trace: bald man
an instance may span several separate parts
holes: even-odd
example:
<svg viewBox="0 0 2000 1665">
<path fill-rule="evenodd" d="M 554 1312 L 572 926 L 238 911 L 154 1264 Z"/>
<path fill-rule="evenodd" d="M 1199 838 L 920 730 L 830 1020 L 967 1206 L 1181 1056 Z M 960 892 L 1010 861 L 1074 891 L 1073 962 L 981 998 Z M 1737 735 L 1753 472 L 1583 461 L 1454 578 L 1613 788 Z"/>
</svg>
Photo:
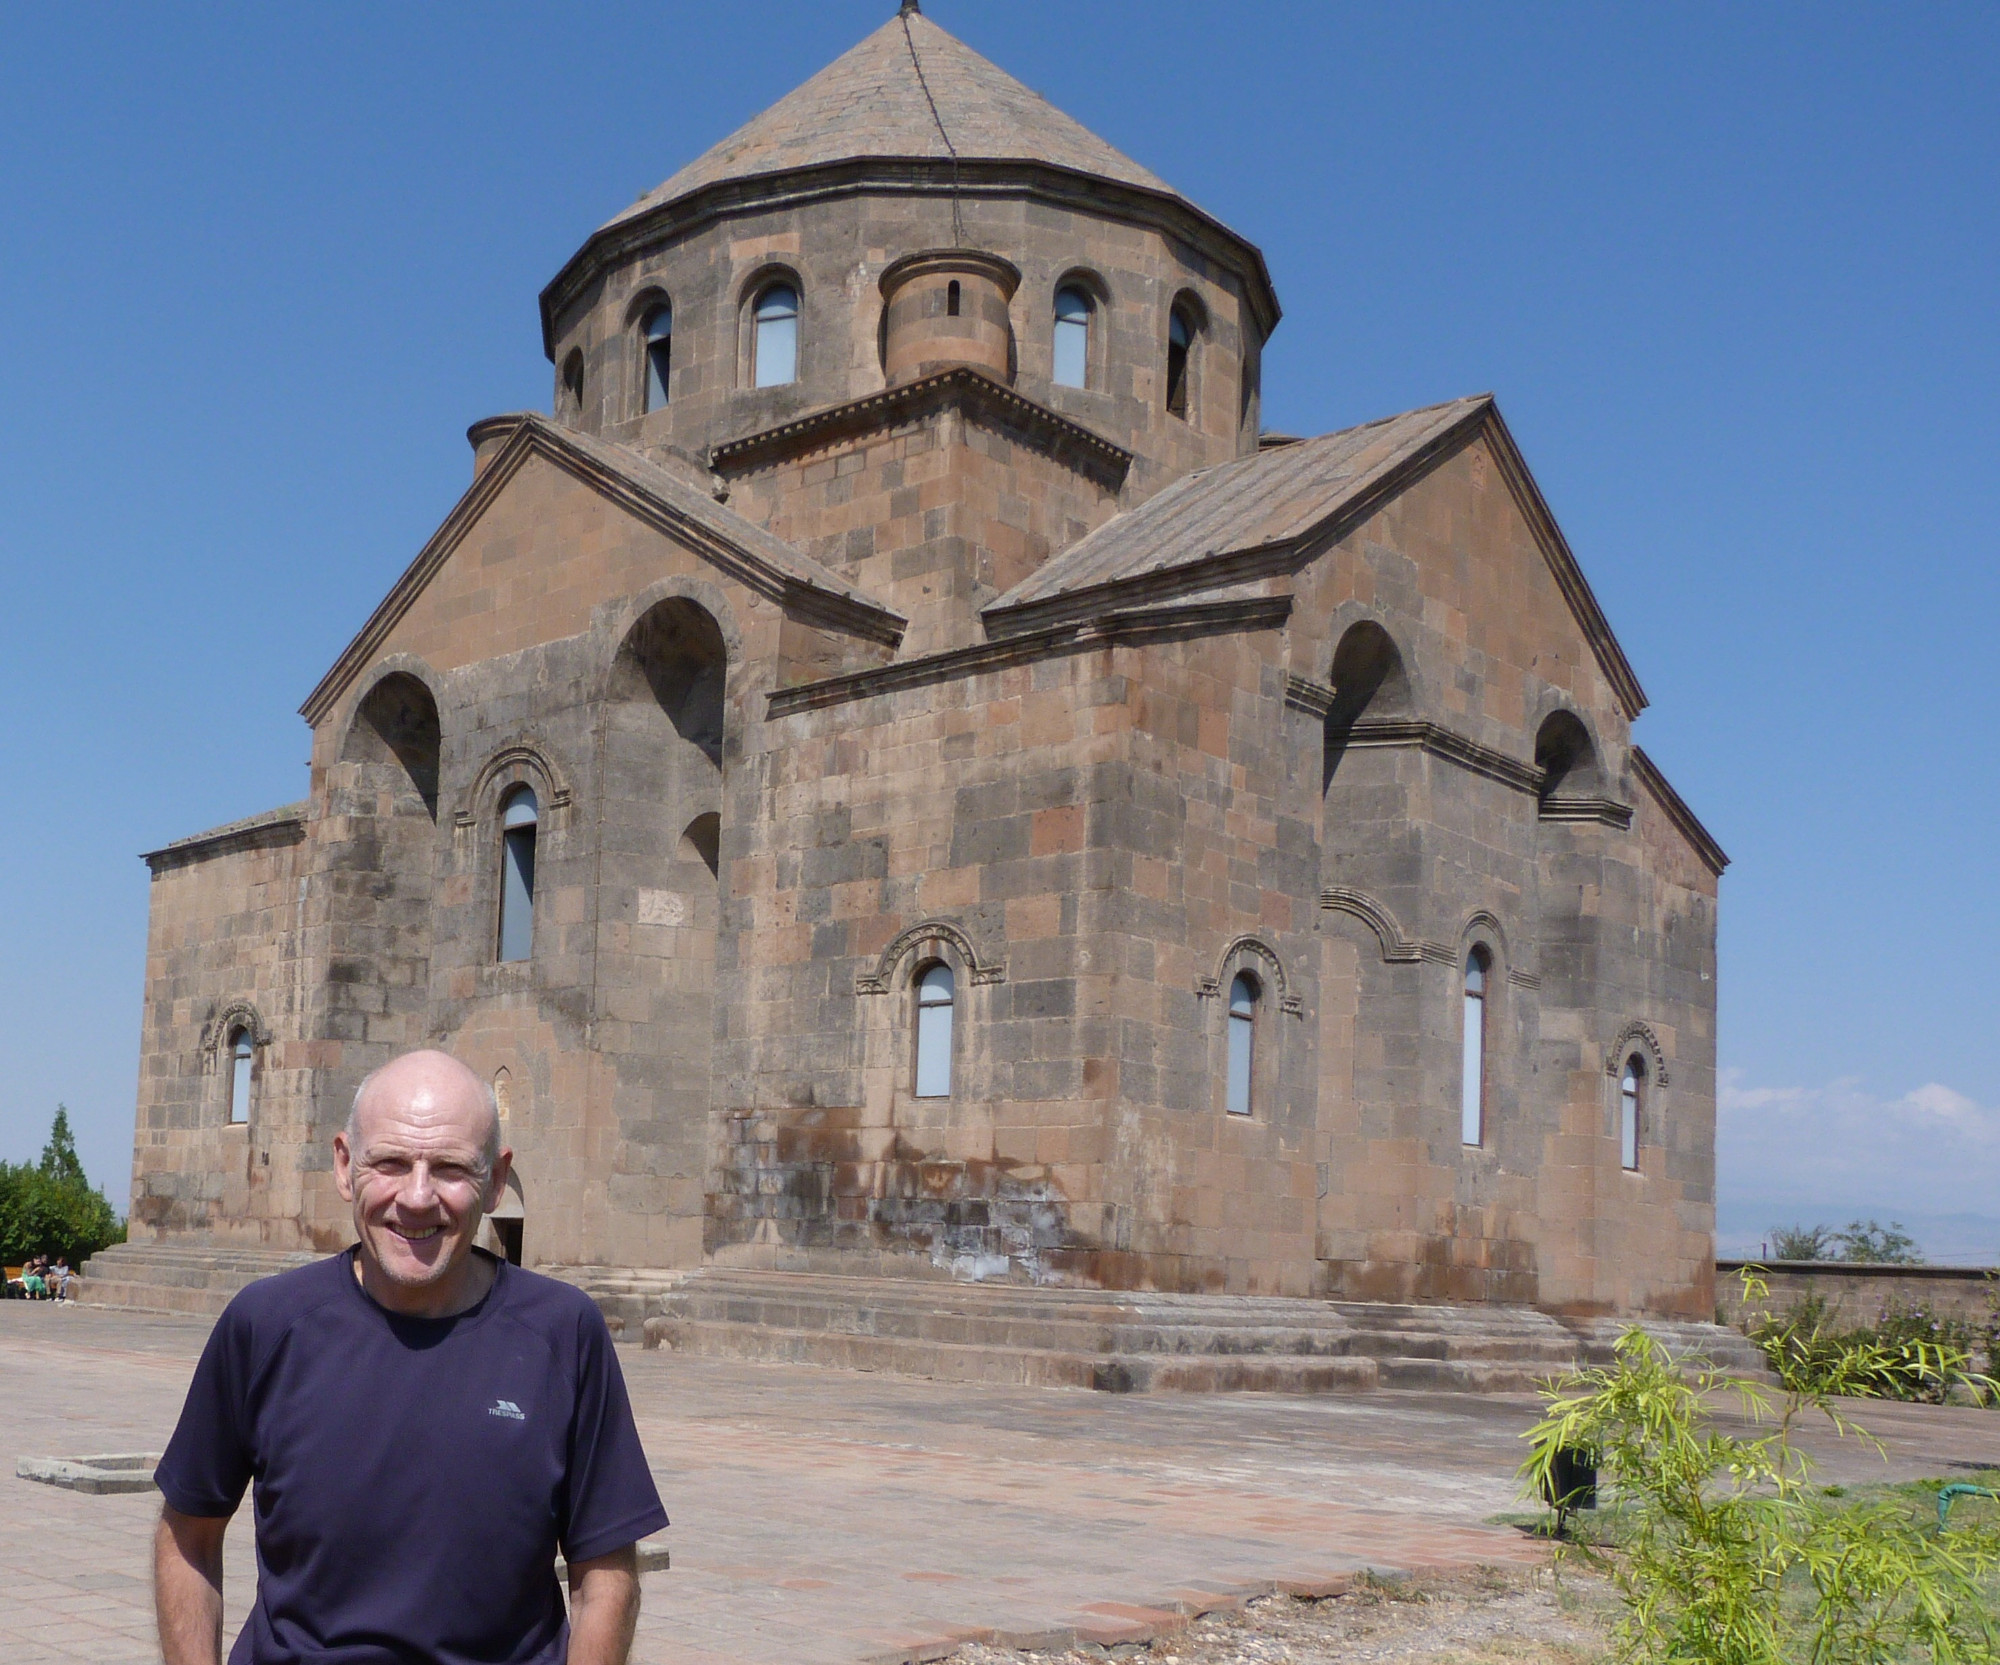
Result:
<svg viewBox="0 0 2000 1665">
<path fill-rule="evenodd" d="M 639 1606 L 635 1543 L 667 1524 L 636 1431 L 608 1331 L 594 1305 L 574 1288 L 506 1264 L 473 1244 L 482 1220 L 503 1191 L 510 1163 L 489 1086 L 446 1053 L 419 1050 L 396 1059 L 364 1080 L 332 1149 L 337 1189 L 352 1206 L 357 1245 L 338 1256 L 252 1284 L 233 1299 L 209 1339 L 157 1478 L 165 1500 L 155 1546 L 157 1620 L 165 1665 L 221 1665 L 223 1533 L 253 1478 L 259 1592 L 230 1656 L 231 1665 L 566 1665 L 625 1665 Z M 559 1547 L 569 1563 L 570 1615 L 553 1572 Z"/>
</svg>

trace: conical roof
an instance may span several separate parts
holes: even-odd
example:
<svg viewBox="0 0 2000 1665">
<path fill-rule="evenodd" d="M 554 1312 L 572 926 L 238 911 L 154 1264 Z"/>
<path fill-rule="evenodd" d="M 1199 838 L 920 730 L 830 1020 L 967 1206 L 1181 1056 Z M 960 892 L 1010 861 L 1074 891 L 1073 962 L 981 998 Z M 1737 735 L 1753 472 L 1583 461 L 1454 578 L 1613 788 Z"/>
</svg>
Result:
<svg viewBox="0 0 2000 1665">
<path fill-rule="evenodd" d="M 859 159 L 1015 160 L 1040 163 L 1114 180 L 1151 192 L 1177 196 L 1167 184 L 918 12 L 893 18 L 812 78 L 744 125 L 609 222 L 612 227 L 718 183 Z"/>
</svg>

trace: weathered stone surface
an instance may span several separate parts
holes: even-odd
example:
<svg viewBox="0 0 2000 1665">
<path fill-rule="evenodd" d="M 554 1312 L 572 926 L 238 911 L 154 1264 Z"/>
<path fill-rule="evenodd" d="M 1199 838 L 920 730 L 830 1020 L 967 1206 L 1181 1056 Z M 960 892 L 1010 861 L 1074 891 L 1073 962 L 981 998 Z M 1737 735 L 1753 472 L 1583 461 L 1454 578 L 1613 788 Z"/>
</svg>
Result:
<svg viewBox="0 0 2000 1665">
<path fill-rule="evenodd" d="M 156 853 L 134 1185 L 134 1233 L 284 1251 L 335 1247 L 347 1232 L 324 1153 L 362 1075 L 407 1046 L 444 1043 L 496 1083 L 519 1173 L 507 1210 L 531 1262 L 672 1269 L 780 1251 L 995 1278 L 1174 1291 L 1530 1304 L 1569 1314 L 1712 1314 L 1715 905 L 1723 856 L 1630 739 L 1644 697 L 1490 399 L 1464 399 L 1302 445 L 1259 444 L 1257 375 L 1276 307 L 1255 249 L 1142 179 L 1045 167 L 1001 143 L 960 170 L 888 155 L 871 92 L 834 174 L 766 133 L 745 153 L 780 160 L 666 195 L 594 237 L 544 298 L 558 413 L 478 423 L 475 483 L 305 704 L 314 742 L 308 803 Z M 533 953 L 499 960 L 503 813 L 522 787 L 537 803 Z M 950 1091 L 918 1096 L 916 982 L 929 965 L 953 973 Z M 1484 1137 L 1459 1138 L 1465 964 L 1487 956 Z M 754 301 L 779 278 L 800 295 L 797 379 L 757 388 Z M 1093 296 L 1086 387 L 1054 384 L 1053 294 L 1072 281 Z M 938 121 L 974 132 L 1015 97 L 954 47 Z M 882 278 L 900 259 L 954 249 L 916 289 L 892 387 Z M 1255 983 L 1249 1115 L 1227 1111 L 1231 987 Z M 227 1043 L 239 1027 L 256 1037 L 255 1106 L 246 1126 L 227 1124 Z M 1629 1057 L 1647 1069 L 1637 1168 L 1620 1163 L 1618 1075 Z M 1196 321 L 1185 414 L 1167 408 L 1167 321 L 1176 308 Z M 644 320 L 673 306 L 669 399 L 648 398 Z"/>
</svg>

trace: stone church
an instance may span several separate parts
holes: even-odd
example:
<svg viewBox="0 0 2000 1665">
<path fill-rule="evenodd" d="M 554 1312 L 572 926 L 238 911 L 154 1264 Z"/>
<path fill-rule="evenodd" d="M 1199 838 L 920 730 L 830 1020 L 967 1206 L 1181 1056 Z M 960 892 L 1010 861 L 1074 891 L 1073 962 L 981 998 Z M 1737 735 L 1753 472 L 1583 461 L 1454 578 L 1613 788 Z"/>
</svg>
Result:
<svg viewBox="0 0 2000 1665">
<path fill-rule="evenodd" d="M 1630 735 L 1646 697 L 1491 396 L 1463 397 L 1310 439 L 1262 430 L 1259 375 L 1281 311 L 1260 250 L 908 5 L 854 49 L 589 235 L 539 297 L 554 409 L 475 422 L 469 488 L 309 694 L 310 798 L 154 851 L 131 1217 L 135 1242 L 322 1253 L 349 1240 L 327 1144 L 363 1074 L 407 1047 L 446 1046 L 492 1081 L 518 1172 L 493 1228 L 498 1248 L 540 1267 L 860 1271 L 989 1285 L 1512 1305 L 1571 1315 L 1712 1313 L 1717 892 L 1725 856 Z"/>
</svg>

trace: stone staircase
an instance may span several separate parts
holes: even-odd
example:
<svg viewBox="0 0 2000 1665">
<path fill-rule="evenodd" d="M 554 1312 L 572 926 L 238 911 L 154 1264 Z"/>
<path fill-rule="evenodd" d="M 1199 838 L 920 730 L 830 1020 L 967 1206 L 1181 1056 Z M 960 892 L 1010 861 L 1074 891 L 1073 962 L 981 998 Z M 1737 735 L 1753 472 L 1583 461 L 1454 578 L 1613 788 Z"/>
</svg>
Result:
<svg viewBox="0 0 2000 1665">
<path fill-rule="evenodd" d="M 79 1304 L 139 1311 L 217 1317 L 237 1291 L 259 1278 L 306 1264 L 320 1257 L 312 1254 L 252 1249 L 191 1239 L 166 1244 L 137 1242 L 110 1246 L 83 1264 L 72 1291 Z"/>
<path fill-rule="evenodd" d="M 1568 1324 L 1534 1309 L 1334 1302 L 1249 1296 L 1187 1295 L 959 1284 L 912 1278 L 869 1278 L 711 1266 L 645 1292 L 575 1279 L 650 1346 L 709 1357 L 826 1365 L 955 1381 L 1094 1388 L 1109 1391 L 1270 1391 L 1324 1393 L 1384 1388 L 1495 1393 L 1525 1391 L 1581 1365 L 1607 1361 L 1623 1323 L 1602 1320 Z M 1762 1359 L 1744 1337 L 1714 1325 L 1648 1324 L 1676 1351 L 1701 1350 L 1732 1372 L 1761 1374 Z"/>
<path fill-rule="evenodd" d="M 1270 1297 L 1124 1292 L 713 1265 L 688 1271 L 582 1266 L 543 1268 L 590 1294 L 619 1338 L 701 1357 L 819 1365 L 961 1382 L 1133 1391 L 1329 1393 L 1381 1389 L 1520 1393 L 1582 1365 L 1610 1363 L 1624 1320 L 1562 1320 L 1531 1308 L 1347 1302 Z M 245 1284 L 318 1257 L 188 1240 L 114 1245 L 86 1263 L 74 1289 L 81 1304 L 213 1318 Z M 1647 1319 L 1643 1327 L 1678 1353 L 1701 1352 L 1732 1374 L 1763 1376 L 1763 1357 L 1745 1336 L 1708 1324 Z"/>
</svg>

